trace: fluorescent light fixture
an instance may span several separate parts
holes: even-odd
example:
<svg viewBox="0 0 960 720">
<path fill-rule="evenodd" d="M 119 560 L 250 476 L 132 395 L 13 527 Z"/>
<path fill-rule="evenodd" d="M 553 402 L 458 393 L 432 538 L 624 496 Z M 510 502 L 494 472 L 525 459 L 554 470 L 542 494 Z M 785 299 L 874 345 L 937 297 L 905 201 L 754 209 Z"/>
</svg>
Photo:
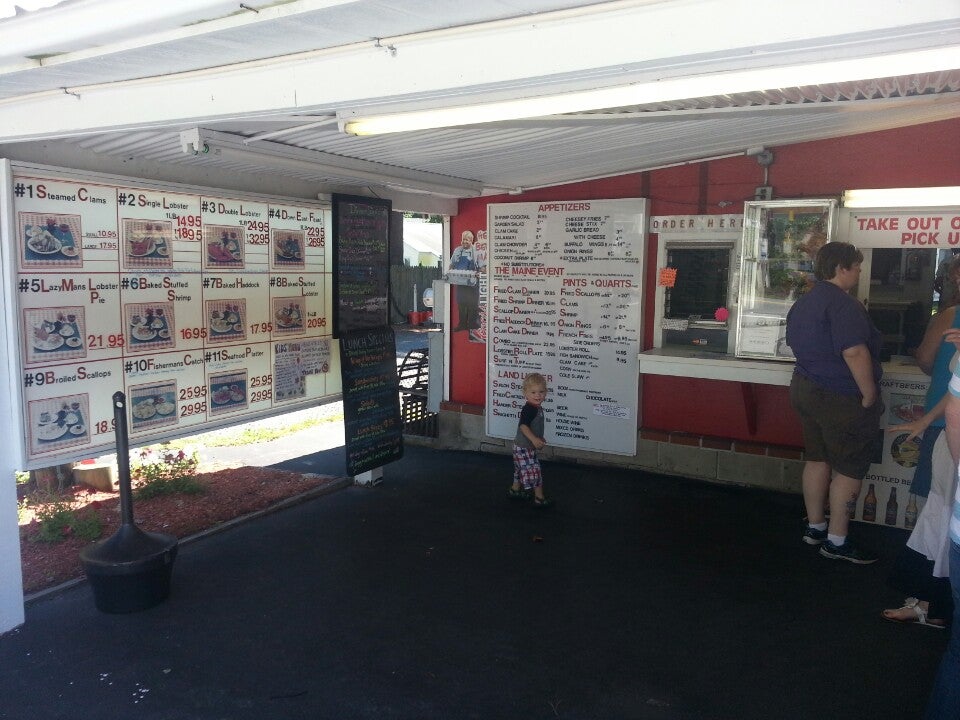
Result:
<svg viewBox="0 0 960 720">
<path fill-rule="evenodd" d="M 960 62 L 956 47 L 888 54 L 883 56 L 719 73 L 639 83 L 624 86 L 490 103 L 361 117 L 358 111 L 337 112 L 341 132 L 357 135 L 371 135 L 487 123 L 683 99 L 766 90 L 772 88 L 795 87 L 909 75 L 957 68 Z"/>
<path fill-rule="evenodd" d="M 942 186 L 934 187 L 872 189 L 856 189 L 844 191 L 842 198 L 842 205 L 846 208 L 936 207 L 951 206 L 960 207 L 960 186 Z"/>
</svg>

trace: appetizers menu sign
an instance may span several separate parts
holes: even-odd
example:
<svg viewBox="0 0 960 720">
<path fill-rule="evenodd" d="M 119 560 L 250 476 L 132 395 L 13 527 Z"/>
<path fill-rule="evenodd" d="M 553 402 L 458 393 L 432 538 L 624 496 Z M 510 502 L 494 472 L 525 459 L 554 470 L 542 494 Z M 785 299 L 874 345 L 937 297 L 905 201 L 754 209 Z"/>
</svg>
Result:
<svg viewBox="0 0 960 720">
<path fill-rule="evenodd" d="M 375 329 L 354 331 L 340 335 L 340 345 L 346 454 L 348 475 L 356 475 L 373 469 L 400 458 L 403 453 L 402 426 L 400 410 L 395 337 L 389 326 Z"/>
<path fill-rule="evenodd" d="M 129 430 L 133 446 L 288 410 L 340 392 L 338 372 L 330 372 L 329 259 L 329 213 L 324 207 L 247 197 L 228 197 L 120 179 L 88 176 L 64 170 L 62 175 L 4 164 L 7 186 L 3 207 L 11 208 L 13 237 L 2 238 L 16 252 L 4 254 L 4 276 L 17 278 L 5 302 L 16 308 L 23 435 L 23 467 L 32 468 L 96 455 L 114 448 L 112 394 L 122 389 L 130 400 Z"/>
<path fill-rule="evenodd" d="M 487 377 L 486 410 L 487 434 L 508 439 L 516 434 L 519 411 L 524 403 L 522 384 L 525 375 L 535 371 L 546 376 L 549 392 L 544 408 L 547 416 L 546 437 L 549 444 L 600 452 L 635 454 L 638 422 L 638 367 L 646 212 L 646 199 L 491 204 L 488 209 L 489 260 L 488 264 Z"/>
<path fill-rule="evenodd" d="M 333 294 L 335 310 L 333 331 L 336 336 L 354 330 L 389 326 L 389 219 L 392 206 L 390 200 L 334 194 L 333 199 L 333 244 L 334 254 Z"/>
</svg>

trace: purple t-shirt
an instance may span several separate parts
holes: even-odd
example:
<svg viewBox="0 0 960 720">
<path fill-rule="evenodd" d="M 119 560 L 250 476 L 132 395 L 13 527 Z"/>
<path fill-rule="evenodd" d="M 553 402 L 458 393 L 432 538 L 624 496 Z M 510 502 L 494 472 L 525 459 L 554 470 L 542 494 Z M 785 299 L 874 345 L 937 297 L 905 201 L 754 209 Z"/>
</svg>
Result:
<svg viewBox="0 0 960 720">
<path fill-rule="evenodd" d="M 858 395 L 860 391 L 842 355 L 843 350 L 862 344 L 867 346 L 871 355 L 875 382 L 879 384 L 882 372 L 879 362 L 881 335 L 870 319 L 864 307 L 857 299 L 830 282 L 820 280 L 813 288 L 794 303 L 787 315 L 786 341 L 796 357 L 796 372 L 826 388 L 845 395 Z"/>
</svg>

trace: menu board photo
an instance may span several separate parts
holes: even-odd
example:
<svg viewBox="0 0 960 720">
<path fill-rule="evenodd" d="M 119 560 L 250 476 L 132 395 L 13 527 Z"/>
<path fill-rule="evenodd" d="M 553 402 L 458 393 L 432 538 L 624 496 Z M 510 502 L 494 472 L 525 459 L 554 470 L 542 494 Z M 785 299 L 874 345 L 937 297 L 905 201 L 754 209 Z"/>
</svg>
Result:
<svg viewBox="0 0 960 720">
<path fill-rule="evenodd" d="M 389 326 L 389 222 L 392 203 L 388 200 L 373 198 L 333 194 L 333 268 L 334 337 L 355 330 Z"/>
<path fill-rule="evenodd" d="M 388 327 L 354 331 L 340 335 L 340 344 L 347 474 L 353 476 L 375 469 L 400 458 L 403 454 L 402 425 L 396 359 L 396 343 L 393 331 Z"/>
<path fill-rule="evenodd" d="M 645 249 L 646 199 L 502 204 L 491 204 L 488 209 L 489 264 L 488 271 L 486 432 L 492 437 L 511 438 L 516 434 L 518 415 L 524 403 L 522 385 L 525 375 L 536 372 L 546 376 L 549 392 L 545 403 L 547 444 L 577 449 L 634 455 L 637 441 L 641 305 Z"/>
<path fill-rule="evenodd" d="M 4 164 L 4 201 L 15 221 L 4 226 L 3 243 L 16 251 L 3 255 L 5 277 L 14 278 L 3 300 L 15 313 L 13 344 L 19 348 L 19 437 L 25 438 L 18 452 L 24 470 L 97 456 L 114 449 L 112 394 L 122 390 L 128 397 L 130 442 L 133 447 L 296 409 L 340 393 L 339 373 L 330 356 L 331 326 L 330 211 L 324 206 L 251 197 L 231 197 L 208 191 L 156 185 L 129 179 Z"/>
</svg>

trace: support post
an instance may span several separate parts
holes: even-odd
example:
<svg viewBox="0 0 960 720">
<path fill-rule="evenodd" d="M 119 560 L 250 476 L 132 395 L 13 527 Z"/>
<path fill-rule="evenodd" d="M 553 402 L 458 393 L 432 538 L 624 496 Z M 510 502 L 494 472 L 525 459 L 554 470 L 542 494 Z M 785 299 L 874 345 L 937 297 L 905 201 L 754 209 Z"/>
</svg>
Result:
<svg viewBox="0 0 960 720">
<path fill-rule="evenodd" d="M 361 486 L 372 487 L 381 483 L 383 476 L 383 469 L 382 466 L 354 476 L 354 480 L 355 484 Z"/>
</svg>

